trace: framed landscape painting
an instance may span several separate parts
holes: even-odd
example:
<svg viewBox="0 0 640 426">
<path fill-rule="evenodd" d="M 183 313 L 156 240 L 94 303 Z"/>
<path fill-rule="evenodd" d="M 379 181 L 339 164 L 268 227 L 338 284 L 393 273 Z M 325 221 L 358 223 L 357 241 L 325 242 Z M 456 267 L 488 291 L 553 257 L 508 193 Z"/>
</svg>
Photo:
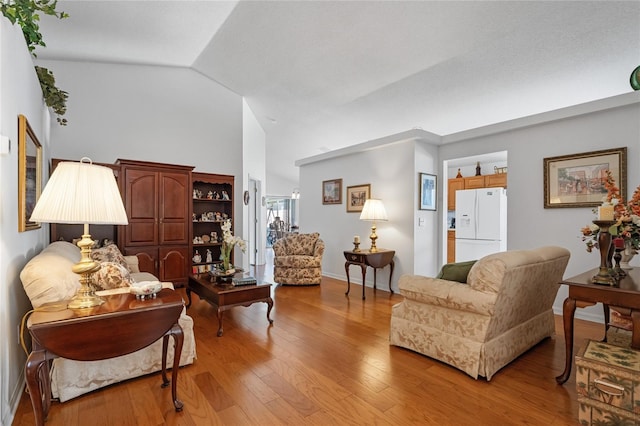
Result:
<svg viewBox="0 0 640 426">
<path fill-rule="evenodd" d="M 362 212 L 366 200 L 370 198 L 371 190 L 370 184 L 362 184 L 364 185 L 351 186 L 347 187 L 347 207 L 346 205 L 347 212 Z"/>
<path fill-rule="evenodd" d="M 603 199 L 607 194 L 607 190 L 604 185 L 606 181 L 606 170 L 610 171 L 620 191 L 622 198 L 626 200 L 627 160 L 627 147 L 546 158 L 544 158 L 544 208 L 581 207 L 595 207 L 601 205 Z"/>
<path fill-rule="evenodd" d="M 341 196 L 342 192 L 342 179 L 335 179 L 331 180 L 327 180 L 322 182 L 322 204 L 342 204 L 342 198 Z"/>
<path fill-rule="evenodd" d="M 436 195 L 437 185 L 436 187 L 437 179 L 435 175 L 420 173 L 420 205 L 419 210 L 436 210 Z"/>
</svg>

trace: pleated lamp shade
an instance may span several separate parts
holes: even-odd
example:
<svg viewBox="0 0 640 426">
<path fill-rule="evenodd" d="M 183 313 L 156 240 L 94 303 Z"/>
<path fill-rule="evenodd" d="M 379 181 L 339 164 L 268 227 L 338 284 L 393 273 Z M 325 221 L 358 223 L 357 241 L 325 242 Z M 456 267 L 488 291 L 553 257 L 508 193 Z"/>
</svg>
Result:
<svg viewBox="0 0 640 426">
<path fill-rule="evenodd" d="M 57 166 L 46 185 L 33 211 L 30 220 L 35 222 L 77 224 L 103 224 L 124 225 L 128 224 L 127 217 L 114 175 L 112 170 L 106 167 L 92 164 L 89 159 L 84 158 L 79 162 L 60 162 Z"/>
<path fill-rule="evenodd" d="M 383 202 L 379 199 L 367 199 L 364 206 L 360 216 L 360 220 L 381 221 L 387 221 L 388 219 L 386 211 Z"/>
</svg>

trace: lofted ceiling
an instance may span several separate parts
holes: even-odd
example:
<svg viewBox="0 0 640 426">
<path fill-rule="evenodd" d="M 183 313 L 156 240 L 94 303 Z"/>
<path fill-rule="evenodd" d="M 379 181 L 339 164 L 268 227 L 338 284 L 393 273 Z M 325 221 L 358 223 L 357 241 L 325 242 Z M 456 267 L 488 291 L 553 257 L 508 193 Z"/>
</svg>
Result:
<svg viewBox="0 0 640 426">
<path fill-rule="evenodd" d="M 295 160 L 417 128 L 442 136 L 482 126 L 630 92 L 629 75 L 640 63 L 640 1 L 235 1 L 58 1 L 58 8 L 71 16 L 62 21 L 43 16 L 41 28 L 48 47 L 37 52 L 41 59 L 122 63 L 189 67 L 243 96 L 267 134 L 268 173 L 297 181 Z"/>
</svg>

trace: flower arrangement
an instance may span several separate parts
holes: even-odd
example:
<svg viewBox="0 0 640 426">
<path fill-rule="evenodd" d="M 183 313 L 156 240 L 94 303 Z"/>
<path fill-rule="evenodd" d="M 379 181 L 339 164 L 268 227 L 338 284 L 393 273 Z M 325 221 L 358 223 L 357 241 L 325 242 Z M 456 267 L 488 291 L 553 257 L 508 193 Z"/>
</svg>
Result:
<svg viewBox="0 0 640 426">
<path fill-rule="evenodd" d="M 246 251 L 246 242 L 239 237 L 233 235 L 231 229 L 231 220 L 226 220 L 222 223 L 221 227 L 223 234 L 223 239 L 222 243 L 220 259 L 222 262 L 222 266 L 223 272 L 227 273 L 231 272 L 232 266 L 230 262 L 230 257 L 232 249 L 236 246 L 240 247 L 243 253 Z"/>
<path fill-rule="evenodd" d="M 640 249 L 640 186 L 637 187 L 630 200 L 626 203 L 622 200 L 620 192 L 610 171 L 606 170 L 607 175 L 604 186 L 607 190 L 607 194 L 603 201 L 602 206 L 613 206 L 615 224 L 610 227 L 609 231 L 614 238 L 622 238 L 625 244 L 625 248 L 632 250 L 636 250 Z M 585 242 L 587 251 L 591 252 L 594 248 L 598 249 L 597 235 L 599 230 L 598 226 L 593 223 L 581 229 L 582 239 Z"/>
</svg>

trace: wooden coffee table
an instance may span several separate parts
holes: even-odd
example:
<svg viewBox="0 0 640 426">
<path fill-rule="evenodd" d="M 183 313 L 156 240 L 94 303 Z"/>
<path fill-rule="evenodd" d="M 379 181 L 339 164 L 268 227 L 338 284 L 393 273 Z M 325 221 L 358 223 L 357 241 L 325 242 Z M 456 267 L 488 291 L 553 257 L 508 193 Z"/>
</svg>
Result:
<svg viewBox="0 0 640 426">
<path fill-rule="evenodd" d="M 217 308 L 218 326 L 217 337 L 223 336 L 223 312 L 235 306 L 249 306 L 254 303 L 259 302 L 267 303 L 268 307 L 267 314 L 268 323 L 273 324 L 273 320 L 270 317 L 270 313 L 273 307 L 273 301 L 270 295 L 270 290 L 271 284 L 265 284 L 258 281 L 258 285 L 251 285 L 235 286 L 230 282 L 220 281 L 220 279 L 212 276 L 208 273 L 194 274 L 189 276 L 187 289 L 186 289 L 188 300 L 187 308 L 192 304 L 191 292 L 195 292 L 200 298 L 205 300 Z M 234 277 L 240 278 L 244 275 L 240 273 Z"/>
</svg>

